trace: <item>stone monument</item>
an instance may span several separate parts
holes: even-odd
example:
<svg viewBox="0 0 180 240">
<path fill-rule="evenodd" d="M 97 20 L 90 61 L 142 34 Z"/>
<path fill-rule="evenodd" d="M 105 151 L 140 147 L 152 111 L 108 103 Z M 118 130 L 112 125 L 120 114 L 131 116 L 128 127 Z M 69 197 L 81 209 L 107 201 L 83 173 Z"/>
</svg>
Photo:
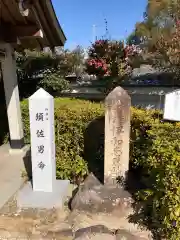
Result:
<svg viewBox="0 0 180 240">
<path fill-rule="evenodd" d="M 54 100 L 51 95 L 41 88 L 36 92 L 29 98 L 30 129 L 31 139 L 31 150 L 32 172 L 32 186 L 29 181 L 20 192 L 18 196 L 19 204 L 23 207 L 30 207 L 49 208 L 58 207 L 62 205 L 62 201 L 67 192 L 69 181 L 67 180 L 56 180 L 56 173 L 55 150 L 55 145 L 54 122 Z"/>
<path fill-rule="evenodd" d="M 124 181 L 126 178 L 129 167 L 129 149 L 130 127 L 130 112 L 131 100 L 129 95 L 124 89 L 120 87 L 116 87 L 113 91 L 109 93 L 105 100 L 105 145 L 104 168 L 104 184 L 110 183 L 114 184 L 117 180 Z"/>
<path fill-rule="evenodd" d="M 165 120 L 176 121 L 180 121 L 180 90 L 176 90 L 172 92 L 166 94 L 165 98 L 164 111 L 164 116 L 163 116 Z"/>
<path fill-rule="evenodd" d="M 110 216 L 117 216 L 121 218 L 128 219 L 128 215 L 132 213 L 132 206 L 133 200 L 131 194 L 126 190 L 122 184 L 116 184 L 119 179 L 121 181 L 126 180 L 126 176 L 129 168 L 129 146 L 130 124 L 130 111 L 131 99 L 125 90 L 120 87 L 117 87 L 109 94 L 105 100 L 106 109 L 105 114 L 105 148 L 104 171 L 104 185 L 99 181 L 93 173 L 90 173 L 85 180 L 79 187 L 75 195 L 71 200 L 70 204 L 72 213 L 71 216 L 72 225 L 79 221 L 78 217 L 80 211 L 86 213 L 87 215 L 96 214 L 96 219 L 99 215 L 104 221 L 104 216 L 108 213 L 108 220 Z M 132 237 L 125 233 L 119 232 L 119 237 Z M 82 234 L 82 239 L 89 238 L 92 236 Z M 106 239 L 111 239 L 108 235 Z M 96 238 L 99 239 L 100 235 Z M 115 235 L 112 236 L 116 238 Z"/>
</svg>

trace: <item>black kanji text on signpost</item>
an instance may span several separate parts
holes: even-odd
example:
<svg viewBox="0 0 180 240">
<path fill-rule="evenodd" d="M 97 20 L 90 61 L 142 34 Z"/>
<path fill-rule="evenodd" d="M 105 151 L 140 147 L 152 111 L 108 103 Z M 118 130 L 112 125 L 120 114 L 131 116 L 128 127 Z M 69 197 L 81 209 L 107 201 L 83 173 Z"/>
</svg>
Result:
<svg viewBox="0 0 180 240">
<path fill-rule="evenodd" d="M 44 137 L 44 131 L 42 130 L 37 130 L 36 134 L 38 138 L 43 137 Z"/>
<path fill-rule="evenodd" d="M 36 121 L 44 121 L 44 114 L 42 113 L 36 113 Z"/>
</svg>

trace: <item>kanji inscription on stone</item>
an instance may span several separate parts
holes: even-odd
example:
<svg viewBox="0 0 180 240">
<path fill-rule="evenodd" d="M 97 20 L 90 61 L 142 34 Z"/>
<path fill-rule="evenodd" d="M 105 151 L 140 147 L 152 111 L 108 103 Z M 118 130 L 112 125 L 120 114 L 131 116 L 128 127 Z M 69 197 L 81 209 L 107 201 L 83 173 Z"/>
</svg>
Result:
<svg viewBox="0 0 180 240">
<path fill-rule="evenodd" d="M 125 181 L 129 166 L 129 146 L 130 124 L 130 112 L 131 100 L 129 95 L 124 89 L 120 87 L 116 87 L 113 91 L 109 93 L 105 100 L 105 146 L 104 169 L 104 179 L 105 183 L 111 182 L 112 183 L 116 183 L 119 178 Z"/>
</svg>

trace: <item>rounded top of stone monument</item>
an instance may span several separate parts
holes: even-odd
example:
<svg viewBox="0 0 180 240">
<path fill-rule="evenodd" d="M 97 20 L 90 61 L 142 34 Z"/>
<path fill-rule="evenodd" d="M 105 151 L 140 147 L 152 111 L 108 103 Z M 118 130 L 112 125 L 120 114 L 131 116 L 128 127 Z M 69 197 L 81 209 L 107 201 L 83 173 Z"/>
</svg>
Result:
<svg viewBox="0 0 180 240">
<path fill-rule="evenodd" d="M 34 94 L 29 97 L 29 100 L 36 99 L 51 99 L 54 97 L 51 95 L 42 88 L 41 88 L 37 90 Z"/>
<path fill-rule="evenodd" d="M 105 100 L 107 102 L 114 100 L 118 99 L 116 100 L 123 99 L 121 100 L 125 99 L 129 100 L 131 99 L 126 90 L 119 86 L 115 88 L 108 94 L 108 95 Z"/>
</svg>

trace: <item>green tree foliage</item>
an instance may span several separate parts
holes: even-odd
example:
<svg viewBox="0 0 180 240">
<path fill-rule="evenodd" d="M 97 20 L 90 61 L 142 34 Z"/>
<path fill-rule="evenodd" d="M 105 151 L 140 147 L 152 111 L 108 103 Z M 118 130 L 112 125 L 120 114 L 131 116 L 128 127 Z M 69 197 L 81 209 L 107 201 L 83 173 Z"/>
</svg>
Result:
<svg viewBox="0 0 180 240">
<path fill-rule="evenodd" d="M 83 67 L 84 63 L 84 51 L 82 47 L 81 46 L 77 46 L 76 48 L 71 51 L 66 49 L 65 51 L 62 47 L 56 56 L 59 62 L 59 65 L 60 69 L 64 76 L 67 76 L 68 74 L 77 73 L 78 76 L 78 73 L 79 69 Z"/>
<path fill-rule="evenodd" d="M 42 87 L 49 91 L 51 93 L 55 94 L 56 92 L 60 92 L 68 88 L 68 82 L 64 79 L 67 75 L 78 71 L 79 66 L 82 66 L 84 57 L 82 48 L 79 46 L 72 51 L 61 49 L 55 53 L 49 52 L 26 51 L 22 53 L 16 53 L 17 71 L 18 81 L 20 90 L 20 94 L 22 98 L 27 97 L 33 93 L 37 88 Z"/>
<path fill-rule="evenodd" d="M 44 87 L 42 83 L 45 83 L 47 78 L 49 78 L 49 80 L 54 78 L 54 75 L 56 75 L 60 72 L 59 69 L 59 62 L 57 58 L 50 53 L 39 52 L 35 51 L 26 51 L 23 53 L 16 53 L 17 71 L 17 73 L 19 88 L 20 95 L 22 98 L 30 96 L 35 91 L 40 87 Z M 61 83 L 57 81 L 56 85 Z M 53 85 L 52 88 L 48 89 L 49 90 L 53 89 Z M 47 84 L 44 85 L 48 86 Z"/>
<path fill-rule="evenodd" d="M 177 76 L 179 77 L 180 72 L 179 68 L 180 64 L 179 54 L 180 50 L 180 44 L 179 46 L 180 38 L 180 29 L 179 25 L 180 15 L 180 0 L 149 0 L 144 14 L 144 21 L 136 24 L 135 29 L 135 35 L 143 39 L 143 50 L 144 50 L 143 54 L 144 58 L 148 59 L 149 63 L 153 64 L 158 67 L 164 70 L 173 72 Z"/>
</svg>

